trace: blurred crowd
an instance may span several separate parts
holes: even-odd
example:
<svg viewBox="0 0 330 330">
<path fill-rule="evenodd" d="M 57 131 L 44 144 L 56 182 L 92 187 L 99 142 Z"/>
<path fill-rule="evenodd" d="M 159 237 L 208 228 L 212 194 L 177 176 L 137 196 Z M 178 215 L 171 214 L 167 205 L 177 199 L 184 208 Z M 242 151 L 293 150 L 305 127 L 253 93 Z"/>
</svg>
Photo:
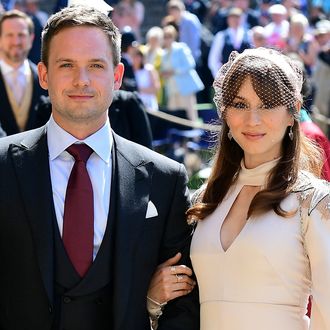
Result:
<svg viewBox="0 0 330 330">
<path fill-rule="evenodd" d="M 148 11 L 144 1 L 129 0 L 105 1 L 114 8 L 109 14 L 122 34 L 122 60 L 125 65 L 125 73 L 121 89 L 138 94 L 148 112 L 184 110 L 186 118 L 193 123 L 200 121 L 197 104 L 212 104 L 212 83 L 219 69 L 228 59 L 232 51 L 242 52 L 246 48 L 263 47 L 276 48 L 300 62 L 305 71 L 304 104 L 309 123 L 310 115 L 319 114 L 317 123 L 325 136 L 329 137 L 330 93 L 330 0 L 171 0 L 158 2 L 164 13 L 158 24 L 145 31 L 144 21 Z M 35 65 L 40 59 L 40 35 L 50 13 L 40 10 L 42 0 L 0 0 L 0 8 L 3 16 L 17 9 L 29 18 L 22 16 L 14 11 L 14 15 L 0 22 L 1 61 L 0 66 L 0 94 L 2 98 L 0 110 L 0 122 L 4 131 L 8 135 L 40 125 L 32 112 L 38 105 L 40 96 L 44 96 L 45 92 L 36 86 L 38 82 Z M 53 12 L 68 5 L 68 0 L 57 0 Z"/>
</svg>

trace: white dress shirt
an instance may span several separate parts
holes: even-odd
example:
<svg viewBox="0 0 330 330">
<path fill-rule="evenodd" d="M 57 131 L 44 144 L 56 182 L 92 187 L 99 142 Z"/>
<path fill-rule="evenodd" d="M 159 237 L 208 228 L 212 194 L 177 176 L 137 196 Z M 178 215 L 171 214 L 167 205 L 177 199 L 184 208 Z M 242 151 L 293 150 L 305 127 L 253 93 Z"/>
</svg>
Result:
<svg viewBox="0 0 330 330">
<path fill-rule="evenodd" d="M 94 150 L 87 162 L 86 166 L 90 177 L 93 189 L 94 209 L 94 241 L 93 258 L 94 260 L 103 239 L 107 223 L 110 200 L 111 172 L 112 172 L 111 152 L 113 141 L 109 119 L 102 128 L 92 135 L 83 140 L 79 140 L 61 128 L 52 117 L 47 124 L 47 140 L 49 151 L 49 159 L 51 180 L 55 210 L 60 235 L 62 236 L 63 226 L 64 205 L 67 185 L 70 174 L 75 161 L 72 155 L 67 152 L 66 148 L 75 143 L 85 143 Z"/>
<path fill-rule="evenodd" d="M 26 89 L 27 83 L 31 74 L 31 72 L 28 60 L 25 60 L 19 68 L 15 69 L 2 60 L 0 63 L 1 71 L 7 84 L 10 88 L 15 98 L 18 105 L 20 104 L 23 98 Z"/>
<path fill-rule="evenodd" d="M 222 53 L 225 43 L 225 37 L 227 32 L 229 33 L 229 37 L 232 44 L 235 49 L 239 49 L 243 41 L 244 37 L 245 31 L 243 27 L 238 27 L 237 29 L 229 28 L 226 30 L 218 32 L 214 37 L 209 54 L 208 59 L 208 66 L 214 78 L 215 78 L 218 71 L 224 63 L 223 64 Z"/>
</svg>

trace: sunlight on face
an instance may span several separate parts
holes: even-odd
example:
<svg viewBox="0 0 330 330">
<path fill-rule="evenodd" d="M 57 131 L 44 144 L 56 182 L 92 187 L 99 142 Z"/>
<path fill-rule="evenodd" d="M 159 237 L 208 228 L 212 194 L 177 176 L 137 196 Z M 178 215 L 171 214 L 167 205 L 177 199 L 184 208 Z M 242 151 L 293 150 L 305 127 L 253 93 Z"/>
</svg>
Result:
<svg viewBox="0 0 330 330">
<path fill-rule="evenodd" d="M 40 85 L 44 88 L 48 89 L 52 104 L 52 111 L 55 121 L 68 131 L 77 124 L 85 124 L 91 126 L 96 130 L 104 124 L 107 118 L 107 112 L 113 97 L 113 90 L 119 89 L 121 82 L 123 71 L 121 64 L 114 68 L 113 63 L 112 50 L 107 37 L 104 32 L 96 27 L 89 27 L 83 26 L 67 28 L 55 35 L 52 40 L 50 46 L 50 52 L 48 68 L 42 63 L 38 64 Z M 71 47 L 73 41 L 75 41 L 75 46 Z"/>
<path fill-rule="evenodd" d="M 230 106 L 226 109 L 225 118 L 234 139 L 244 151 L 244 156 L 245 164 L 249 169 L 271 160 L 280 157 L 281 153 L 281 145 L 288 126 L 293 125 L 293 118 L 288 112 L 285 106 L 279 106 L 270 108 L 262 102 L 254 90 L 252 84 L 251 79 L 248 77 L 243 83 L 238 93 Z"/>
</svg>

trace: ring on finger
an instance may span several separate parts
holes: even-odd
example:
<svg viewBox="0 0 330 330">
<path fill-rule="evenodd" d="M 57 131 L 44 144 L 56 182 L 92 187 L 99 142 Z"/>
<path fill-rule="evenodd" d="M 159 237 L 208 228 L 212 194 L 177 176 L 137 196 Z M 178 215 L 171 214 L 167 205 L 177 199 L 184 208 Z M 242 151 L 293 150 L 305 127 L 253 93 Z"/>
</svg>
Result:
<svg viewBox="0 0 330 330">
<path fill-rule="evenodd" d="M 170 269 L 171 273 L 172 273 L 176 275 L 176 267 L 175 266 L 171 266 Z"/>
<path fill-rule="evenodd" d="M 181 281 L 180 280 L 184 277 L 181 275 L 175 274 L 177 281 L 177 283 Z"/>
</svg>

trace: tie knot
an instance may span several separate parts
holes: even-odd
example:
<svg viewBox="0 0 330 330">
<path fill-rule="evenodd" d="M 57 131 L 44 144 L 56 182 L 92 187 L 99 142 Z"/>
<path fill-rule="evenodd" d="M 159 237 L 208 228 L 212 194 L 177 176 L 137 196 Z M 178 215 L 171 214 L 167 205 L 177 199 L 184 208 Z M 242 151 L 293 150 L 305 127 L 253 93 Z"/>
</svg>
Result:
<svg viewBox="0 0 330 330">
<path fill-rule="evenodd" d="M 73 144 L 66 149 L 75 159 L 75 161 L 83 161 L 85 164 L 93 152 L 93 149 L 88 146 L 89 145 L 83 144 Z"/>
</svg>

